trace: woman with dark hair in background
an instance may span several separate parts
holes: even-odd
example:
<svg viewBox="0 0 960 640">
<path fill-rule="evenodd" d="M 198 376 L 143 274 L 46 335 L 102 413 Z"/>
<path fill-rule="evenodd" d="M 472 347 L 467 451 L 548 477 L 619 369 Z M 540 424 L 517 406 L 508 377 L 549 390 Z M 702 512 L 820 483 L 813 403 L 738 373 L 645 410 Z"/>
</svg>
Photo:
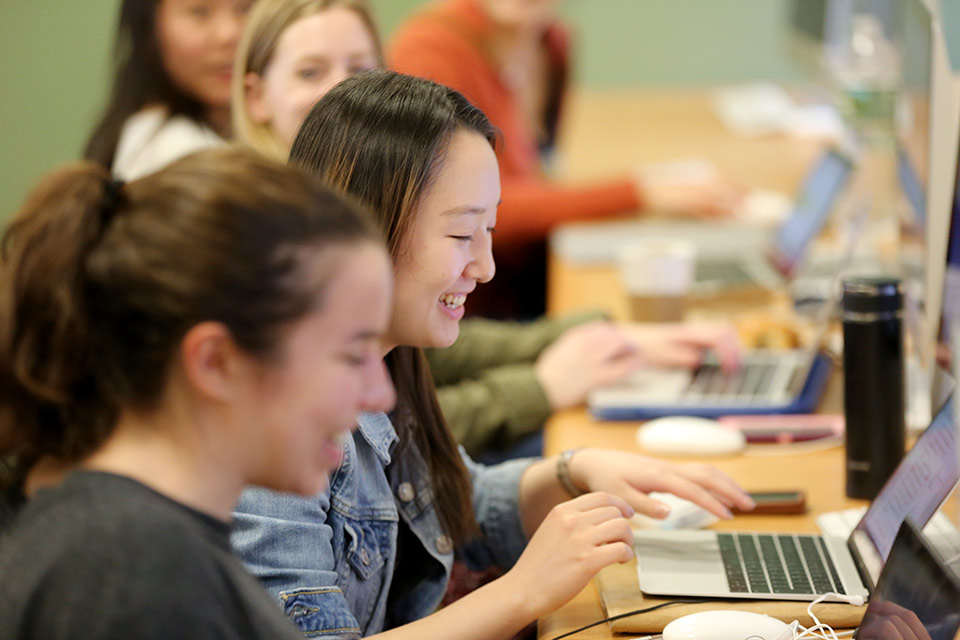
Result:
<svg viewBox="0 0 960 640">
<path fill-rule="evenodd" d="M 18 460 L 26 471 L 38 460 L 57 461 L 66 478 L 36 492 L 18 514 L 0 549 L 0 638 L 297 638 L 297 633 L 229 549 L 229 518 L 242 487 L 251 483 L 306 495 L 322 490 L 340 459 L 340 441 L 354 426 L 359 412 L 389 410 L 394 398 L 378 347 L 389 316 L 391 283 L 388 260 L 377 231 L 355 208 L 303 173 L 238 150 L 211 150 L 192 155 L 153 175 L 126 185 L 111 181 L 108 171 L 89 163 L 61 170 L 39 185 L 4 236 L 0 280 L 0 455 Z"/>
<path fill-rule="evenodd" d="M 129 180 L 150 173 L 191 152 L 217 145 L 230 136 L 230 84 L 235 50 L 252 0 L 123 0 L 114 52 L 115 68 L 111 93 L 105 110 L 86 145 L 84 157 L 112 170 L 118 177 Z"/>
<path fill-rule="evenodd" d="M 628 517 L 637 510 L 663 518 L 667 507 L 645 495 L 650 491 L 669 491 L 694 501 L 724 518 L 732 505 L 750 509 L 750 500 L 725 474 L 705 465 L 674 465 L 630 454 L 587 449 L 546 460 L 522 459 L 487 468 L 474 463 L 457 446 L 441 414 L 422 348 L 448 346 L 456 340 L 466 300 L 476 286 L 493 277 L 491 240 L 500 194 L 493 130 L 485 116 L 454 91 L 428 81 L 376 70 L 349 78 L 330 90 L 309 113 L 292 147 L 290 161 L 309 170 L 374 211 L 393 261 L 396 298 L 382 350 L 398 396 L 394 412 L 362 414 L 359 429 L 344 444 L 343 462 L 331 478 L 330 489 L 309 499 L 254 488 L 244 492 L 235 515 L 234 547 L 306 634 L 352 638 L 385 632 L 385 638 L 506 638 L 575 595 L 602 566 L 628 560 L 632 552 Z M 454 555 L 476 568 L 496 565 L 509 569 L 504 575 L 434 613 L 449 582 Z"/>
</svg>

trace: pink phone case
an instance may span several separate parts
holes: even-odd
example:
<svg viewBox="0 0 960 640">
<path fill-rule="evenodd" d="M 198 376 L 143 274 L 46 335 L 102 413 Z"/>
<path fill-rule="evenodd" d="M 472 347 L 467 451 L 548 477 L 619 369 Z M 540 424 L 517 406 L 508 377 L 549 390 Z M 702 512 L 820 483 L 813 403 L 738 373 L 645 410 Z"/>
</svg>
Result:
<svg viewBox="0 0 960 640">
<path fill-rule="evenodd" d="M 797 414 L 793 415 L 757 415 L 725 416 L 717 419 L 722 425 L 738 429 L 743 433 L 749 443 L 785 443 L 806 441 L 824 438 L 842 436 L 844 431 L 844 417 L 839 414 Z"/>
</svg>

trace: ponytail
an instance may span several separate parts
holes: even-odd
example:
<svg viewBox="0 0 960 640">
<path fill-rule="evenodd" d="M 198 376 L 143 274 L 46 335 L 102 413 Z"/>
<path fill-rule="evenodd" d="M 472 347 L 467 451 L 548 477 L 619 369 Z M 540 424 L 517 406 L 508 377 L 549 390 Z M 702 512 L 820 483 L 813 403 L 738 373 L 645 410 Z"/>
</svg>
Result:
<svg viewBox="0 0 960 640">
<path fill-rule="evenodd" d="M 321 258 L 329 248 L 350 248 L 366 243 L 383 246 L 377 229 L 352 205 L 308 175 L 239 149 L 224 148 L 195 153 L 126 186 L 110 181 L 109 173 L 93 164 L 78 165 L 56 172 L 36 189 L 10 225 L 0 245 L 0 458 L 14 458 L 20 468 L 45 455 L 69 464 L 95 451 L 111 434 L 122 410 L 153 411 L 162 400 L 183 336 L 198 323 L 210 321 L 224 325 L 239 348 L 252 357 L 267 361 L 275 356 L 286 327 L 322 304 L 337 263 Z"/>
<path fill-rule="evenodd" d="M 104 398 L 93 371 L 94 340 L 84 299 L 86 255 L 102 233 L 106 189 L 111 177 L 106 170 L 89 163 L 71 166 L 49 176 L 33 192 L 8 228 L 0 248 L 2 275 L 0 282 L 0 405 L 5 413 L 0 418 L 0 450 L 31 458 L 48 453 L 67 458 L 77 457 L 85 448 L 83 440 L 71 436 L 66 424 L 79 423 L 86 427 L 80 432 L 99 438 L 112 421 L 114 411 L 104 409 Z"/>
</svg>

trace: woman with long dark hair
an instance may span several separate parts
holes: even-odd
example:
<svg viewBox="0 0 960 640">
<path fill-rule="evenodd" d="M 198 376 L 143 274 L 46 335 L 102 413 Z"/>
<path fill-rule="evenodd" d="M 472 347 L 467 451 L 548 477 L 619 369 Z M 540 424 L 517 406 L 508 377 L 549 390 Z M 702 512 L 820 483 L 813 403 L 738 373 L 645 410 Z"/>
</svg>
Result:
<svg viewBox="0 0 960 640">
<path fill-rule="evenodd" d="M 252 0 L 123 0 L 114 50 L 115 67 L 111 91 L 106 107 L 86 145 L 84 157 L 109 169 L 123 179 L 132 179 L 154 171 L 191 152 L 217 145 L 230 136 L 230 84 L 235 50 Z"/>
<path fill-rule="evenodd" d="M 243 487 L 251 483 L 306 495 L 322 490 L 340 459 L 340 441 L 354 426 L 359 412 L 388 410 L 394 399 L 378 347 L 389 316 L 391 285 L 389 263 L 377 231 L 355 207 L 303 173 L 237 150 L 210 150 L 188 157 L 155 174 L 128 184 L 115 183 L 106 170 L 89 162 L 54 173 L 32 195 L 3 237 L 0 279 L 0 456 L 18 460 L 24 474 L 42 460 L 65 471 L 65 477 L 35 493 L 22 509 L 0 545 L 0 638 L 290 638 L 298 635 L 232 553 L 228 540 L 230 513 Z"/>
<path fill-rule="evenodd" d="M 458 441 L 474 459 L 499 460 L 542 453 L 542 426 L 553 411 L 582 404 L 591 390 L 617 381 L 644 365 L 696 367 L 705 348 L 712 348 L 726 365 L 736 361 L 736 341 L 732 327 L 718 324 L 648 325 L 614 325 L 596 311 L 566 316 L 519 323 L 470 318 L 461 324 L 457 343 L 450 348 L 426 350 L 427 356 L 438 390 L 438 398 L 447 423 Z M 317 100 L 342 79 L 380 65 L 380 46 L 369 7 L 364 0 L 259 0 L 252 8 L 236 55 L 232 109 L 235 140 L 266 155 L 285 162 L 301 122 Z"/>
<path fill-rule="evenodd" d="M 494 132 L 485 116 L 456 92 L 426 80 L 375 70 L 349 78 L 328 92 L 309 113 L 292 147 L 290 159 L 373 210 L 386 239 L 394 268 L 395 299 L 383 351 L 398 397 L 394 412 L 364 414 L 353 437 L 345 441 L 343 462 L 331 478 L 330 489 L 308 499 L 257 489 L 245 491 L 235 515 L 234 547 L 306 634 L 353 638 L 388 631 L 385 636 L 419 638 L 505 638 L 569 599 L 604 565 L 629 560 L 632 550 L 628 518 L 635 510 L 664 517 L 667 507 L 645 494 L 664 490 L 691 499 L 721 517 L 730 517 L 729 507 L 751 508 L 750 500 L 725 474 L 704 465 L 675 465 L 631 454 L 587 449 L 544 460 L 522 459 L 487 468 L 473 463 L 457 446 L 442 417 L 422 348 L 449 346 L 457 337 L 467 296 L 494 275 L 491 241 L 500 195 Z M 434 614 L 449 580 L 455 553 L 473 567 L 500 565 L 508 572 Z"/>
</svg>

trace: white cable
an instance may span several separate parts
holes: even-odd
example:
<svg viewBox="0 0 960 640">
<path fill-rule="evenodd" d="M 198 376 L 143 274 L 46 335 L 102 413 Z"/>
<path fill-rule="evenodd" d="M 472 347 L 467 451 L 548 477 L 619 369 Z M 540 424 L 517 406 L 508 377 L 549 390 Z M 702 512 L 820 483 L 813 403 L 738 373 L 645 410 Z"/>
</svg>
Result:
<svg viewBox="0 0 960 640">
<path fill-rule="evenodd" d="M 853 634 L 853 631 L 837 633 L 830 625 L 821 622 L 817 616 L 813 613 L 813 607 L 825 601 L 829 598 L 856 606 L 860 606 L 864 604 L 864 598 L 861 596 L 851 596 L 843 594 L 838 594 L 834 592 L 830 592 L 821 595 L 808 605 L 807 611 L 808 615 L 813 621 L 814 625 L 810 627 L 804 627 L 796 621 L 793 622 L 801 629 L 801 633 L 795 633 L 793 640 L 800 640 L 806 638 L 817 638 L 821 640 L 838 640 L 841 636 L 845 637 Z"/>
</svg>

